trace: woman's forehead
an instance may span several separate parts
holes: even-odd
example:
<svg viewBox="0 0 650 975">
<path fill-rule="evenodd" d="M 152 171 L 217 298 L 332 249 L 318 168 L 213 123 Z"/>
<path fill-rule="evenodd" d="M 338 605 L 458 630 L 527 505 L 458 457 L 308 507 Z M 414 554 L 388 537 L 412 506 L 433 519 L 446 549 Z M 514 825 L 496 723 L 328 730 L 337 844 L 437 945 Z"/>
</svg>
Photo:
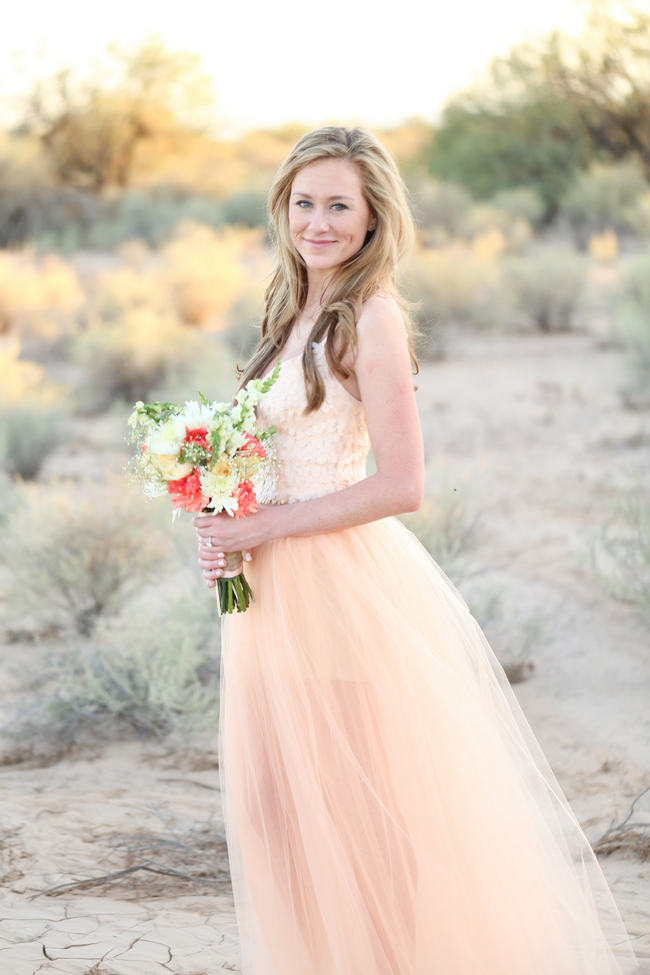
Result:
<svg viewBox="0 0 650 975">
<path fill-rule="evenodd" d="M 360 170 L 354 163 L 346 159 L 334 158 L 318 159 L 307 164 L 297 173 L 292 182 L 292 192 L 311 194 L 312 190 L 316 190 L 320 193 L 325 192 L 328 188 L 337 193 L 343 192 L 345 188 L 348 192 L 357 193 L 362 190 L 362 182 Z"/>
</svg>

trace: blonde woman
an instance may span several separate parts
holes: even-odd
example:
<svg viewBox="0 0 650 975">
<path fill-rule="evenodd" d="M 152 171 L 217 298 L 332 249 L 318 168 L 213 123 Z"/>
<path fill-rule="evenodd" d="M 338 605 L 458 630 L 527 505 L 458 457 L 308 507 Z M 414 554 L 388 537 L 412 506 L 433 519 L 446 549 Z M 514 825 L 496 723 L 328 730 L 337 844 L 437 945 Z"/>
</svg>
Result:
<svg viewBox="0 0 650 975">
<path fill-rule="evenodd" d="M 270 191 L 269 207 L 277 254 L 258 345 L 239 382 L 268 374 L 280 357 L 281 374 L 259 410 L 262 423 L 276 426 L 273 473 L 259 489 L 260 510 L 247 518 L 196 516 L 200 564 L 209 587 L 223 571 L 223 553 L 245 549 L 253 555 L 246 571 L 256 599 L 245 613 L 223 617 L 219 756 L 225 821 L 244 972 L 250 975 L 616 975 L 639 971 L 627 933 L 599 864 L 515 697 L 503 670 L 460 593 L 397 515 L 416 510 L 422 502 L 424 458 L 412 373 L 417 370 L 408 308 L 396 289 L 396 267 L 413 240 L 413 223 L 402 181 L 392 158 L 368 131 L 330 125 L 302 136 L 280 168 Z M 368 448 L 373 450 L 376 472 L 365 475 Z"/>
</svg>

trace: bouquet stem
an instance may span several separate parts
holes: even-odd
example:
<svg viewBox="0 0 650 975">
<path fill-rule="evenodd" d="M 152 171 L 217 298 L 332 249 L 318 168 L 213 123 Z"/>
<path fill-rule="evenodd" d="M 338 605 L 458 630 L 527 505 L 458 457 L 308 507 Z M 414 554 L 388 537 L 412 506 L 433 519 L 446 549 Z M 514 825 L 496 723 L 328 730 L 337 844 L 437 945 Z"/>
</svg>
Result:
<svg viewBox="0 0 650 975">
<path fill-rule="evenodd" d="M 234 609 L 238 612 L 245 611 L 254 595 L 243 573 L 243 562 L 242 551 L 225 553 L 225 561 L 224 574 L 217 579 L 216 593 L 219 606 L 219 614 L 232 613 Z"/>
</svg>

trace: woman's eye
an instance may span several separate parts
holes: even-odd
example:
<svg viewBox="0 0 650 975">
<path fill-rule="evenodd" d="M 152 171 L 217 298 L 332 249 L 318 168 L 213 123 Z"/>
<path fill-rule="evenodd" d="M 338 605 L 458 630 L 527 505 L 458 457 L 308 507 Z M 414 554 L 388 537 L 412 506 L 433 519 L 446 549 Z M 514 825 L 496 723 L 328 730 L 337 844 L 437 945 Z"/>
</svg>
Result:
<svg viewBox="0 0 650 975">
<path fill-rule="evenodd" d="M 335 207 L 339 207 L 342 209 L 347 209 L 346 205 L 341 203 L 334 203 L 333 206 Z"/>
<path fill-rule="evenodd" d="M 306 204 L 308 206 L 310 205 L 309 201 L 305 200 L 298 200 L 297 202 L 297 206 L 301 208 L 303 204 Z"/>
</svg>

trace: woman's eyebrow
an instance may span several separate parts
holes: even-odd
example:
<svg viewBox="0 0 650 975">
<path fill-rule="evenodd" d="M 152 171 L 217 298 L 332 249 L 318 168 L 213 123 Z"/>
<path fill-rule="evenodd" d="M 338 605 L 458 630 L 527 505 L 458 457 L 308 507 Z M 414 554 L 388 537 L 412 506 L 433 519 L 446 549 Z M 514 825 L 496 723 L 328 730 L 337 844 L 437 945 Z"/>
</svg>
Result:
<svg viewBox="0 0 650 975">
<path fill-rule="evenodd" d="M 294 191 L 290 196 L 298 196 L 311 199 L 312 198 L 310 194 L 298 191 Z M 327 200 L 342 199 L 354 199 L 350 196 L 339 194 L 331 196 Z"/>
</svg>

